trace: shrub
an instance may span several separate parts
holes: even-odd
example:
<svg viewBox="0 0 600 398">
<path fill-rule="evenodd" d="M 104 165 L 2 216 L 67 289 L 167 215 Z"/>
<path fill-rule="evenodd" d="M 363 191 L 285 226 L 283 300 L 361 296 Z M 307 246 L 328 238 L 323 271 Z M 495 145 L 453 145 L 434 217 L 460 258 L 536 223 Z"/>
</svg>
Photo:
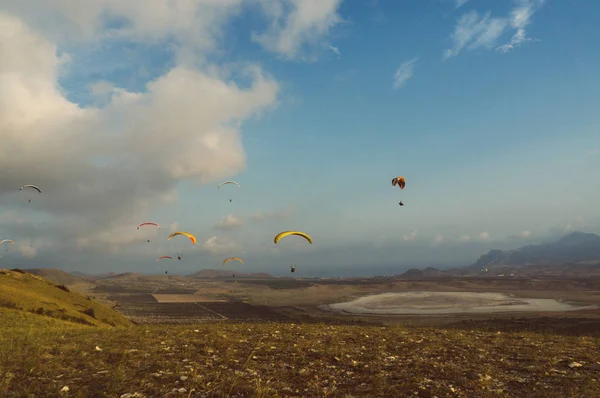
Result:
<svg viewBox="0 0 600 398">
<path fill-rule="evenodd" d="M 59 285 L 57 285 L 58 288 L 64 291 L 69 292 L 71 291 L 63 284 Z"/>
<path fill-rule="evenodd" d="M 95 312 L 93 308 L 89 308 L 82 311 L 81 311 L 82 313 L 87 315 L 93 318 L 95 318 Z"/>
</svg>

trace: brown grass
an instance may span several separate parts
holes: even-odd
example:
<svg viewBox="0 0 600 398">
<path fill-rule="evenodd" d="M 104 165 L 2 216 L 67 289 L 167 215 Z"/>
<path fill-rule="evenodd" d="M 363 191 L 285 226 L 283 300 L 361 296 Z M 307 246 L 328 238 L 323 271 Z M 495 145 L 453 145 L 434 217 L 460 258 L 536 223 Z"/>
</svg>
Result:
<svg viewBox="0 0 600 398">
<path fill-rule="evenodd" d="M 400 396 L 433 397 L 600 397 L 600 365 L 596 363 L 600 349 L 600 339 L 529 333 L 506 333 L 424 328 L 274 324 L 223 324 L 176 326 L 142 326 L 120 329 L 71 326 L 56 320 L 12 310 L 3 310 L 14 326 L 4 327 L 0 339 L 0 397 L 57 396 L 63 386 L 68 386 L 70 397 L 118 396 L 128 393 L 149 397 L 167 396 L 178 389 L 186 389 L 176 396 L 255 397 L 391 397 Z"/>
</svg>

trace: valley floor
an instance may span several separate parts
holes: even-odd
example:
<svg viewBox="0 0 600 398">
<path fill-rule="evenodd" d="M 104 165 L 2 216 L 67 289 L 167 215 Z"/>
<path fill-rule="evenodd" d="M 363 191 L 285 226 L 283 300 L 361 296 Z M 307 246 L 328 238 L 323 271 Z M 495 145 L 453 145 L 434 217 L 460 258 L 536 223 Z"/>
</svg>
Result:
<svg viewBox="0 0 600 398">
<path fill-rule="evenodd" d="M 67 323 L 42 316 L 4 309 L 0 322 L 0 397 L 155 397 L 171 396 L 194 397 L 482 397 L 600 397 L 600 337 L 568 336 L 543 333 L 483 331 L 392 326 L 354 326 L 278 323 L 254 324 L 216 324 L 173 326 L 142 325 L 131 327 L 95 328 Z"/>
</svg>

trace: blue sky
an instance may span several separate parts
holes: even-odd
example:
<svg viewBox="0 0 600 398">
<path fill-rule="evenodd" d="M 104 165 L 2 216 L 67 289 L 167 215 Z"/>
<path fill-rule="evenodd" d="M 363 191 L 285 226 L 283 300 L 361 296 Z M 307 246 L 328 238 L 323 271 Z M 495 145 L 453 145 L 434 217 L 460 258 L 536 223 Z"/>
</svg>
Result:
<svg viewBox="0 0 600 398">
<path fill-rule="evenodd" d="M 244 270 L 283 273 L 294 262 L 303 276 L 387 273 L 413 266 L 433 265 L 443 267 L 470 263 L 491 248 L 511 248 L 550 239 L 573 230 L 598 232 L 600 145 L 598 104 L 600 56 L 595 50 L 600 34 L 594 27 L 594 3 L 579 8 L 560 1 L 336 1 L 231 0 L 215 6 L 203 1 L 155 1 L 145 9 L 98 0 L 88 9 L 49 1 L 43 14 L 29 2 L 0 2 L 0 15 L 18 34 L 1 36 L 2 40 L 38 62 L 0 62 L 0 78 L 13 80 L 2 96 L 17 100 L 0 103 L 0 114 L 10 112 L 13 123 L 0 132 L 13 148 L 21 148 L 29 157 L 2 162 L 18 169 L 3 181 L 9 185 L 33 183 L 49 188 L 31 204 L 7 188 L 0 232 L 19 243 L 6 259 L 36 267 L 42 259 L 64 269 L 157 272 L 165 267 L 154 258 L 180 251 L 186 259 L 169 265 L 174 273 L 217 267 L 226 256 L 245 257 Z M 136 224 L 149 220 L 161 223 L 161 235 L 149 244 L 137 233 Z M 286 229 L 301 230 L 313 236 L 314 245 L 290 236 L 274 246 L 273 235 Z M 176 228 L 196 234 L 199 244 L 194 246 L 184 239 L 165 240 Z M 408 182 L 404 191 L 390 185 L 392 177 L 403 174 Z M 219 181 L 236 179 L 242 187 L 226 186 L 216 191 Z M 34 126 L 42 141 L 28 142 L 33 130 L 20 126 Z M 49 161 L 57 171 L 47 176 Z"/>
</svg>

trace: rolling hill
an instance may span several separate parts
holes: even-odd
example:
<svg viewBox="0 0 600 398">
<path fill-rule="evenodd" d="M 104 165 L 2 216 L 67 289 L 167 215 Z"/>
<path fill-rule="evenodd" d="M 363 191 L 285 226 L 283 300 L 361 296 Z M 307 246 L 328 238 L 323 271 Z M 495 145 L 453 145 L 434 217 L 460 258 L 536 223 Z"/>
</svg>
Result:
<svg viewBox="0 0 600 398">
<path fill-rule="evenodd" d="M 67 322 L 90 326 L 127 326 L 132 325 L 124 316 L 78 293 L 71 291 L 63 285 L 56 284 L 39 276 L 20 270 L 12 270 L 0 269 L 0 328 L 4 322 L 10 323 L 10 319 L 17 317 L 23 318 L 36 317 L 48 317 Z"/>
<path fill-rule="evenodd" d="M 59 269 L 53 268 L 31 268 L 24 271 L 38 276 L 58 284 L 68 285 L 72 285 L 81 282 L 85 279 L 80 277 Z"/>
<path fill-rule="evenodd" d="M 432 267 L 429 267 L 422 270 L 418 269 L 410 269 L 398 276 L 404 279 L 410 279 L 414 278 L 418 279 L 423 278 L 432 278 L 441 277 L 448 274 L 446 272 Z"/>
<path fill-rule="evenodd" d="M 492 250 L 486 254 L 481 256 L 475 263 L 466 268 L 475 270 L 486 268 L 500 268 L 511 267 L 516 268 L 528 266 L 536 266 L 543 265 L 547 267 L 559 266 L 567 264 L 588 263 L 600 263 L 600 236 L 590 233 L 574 232 L 554 242 L 547 243 L 536 245 L 529 245 L 513 250 L 504 251 L 500 250 Z"/>
</svg>

